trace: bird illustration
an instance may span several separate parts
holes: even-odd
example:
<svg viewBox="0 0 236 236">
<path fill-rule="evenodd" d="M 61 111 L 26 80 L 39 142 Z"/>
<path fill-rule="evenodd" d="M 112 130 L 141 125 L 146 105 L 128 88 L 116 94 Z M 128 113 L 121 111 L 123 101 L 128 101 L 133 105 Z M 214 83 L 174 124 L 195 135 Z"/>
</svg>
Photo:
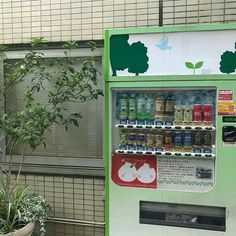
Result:
<svg viewBox="0 0 236 236">
<path fill-rule="evenodd" d="M 156 48 L 157 46 L 161 51 L 170 50 L 171 50 L 171 46 L 168 45 L 169 41 L 168 36 L 164 35 L 160 40 L 158 44 L 156 44 Z"/>
</svg>

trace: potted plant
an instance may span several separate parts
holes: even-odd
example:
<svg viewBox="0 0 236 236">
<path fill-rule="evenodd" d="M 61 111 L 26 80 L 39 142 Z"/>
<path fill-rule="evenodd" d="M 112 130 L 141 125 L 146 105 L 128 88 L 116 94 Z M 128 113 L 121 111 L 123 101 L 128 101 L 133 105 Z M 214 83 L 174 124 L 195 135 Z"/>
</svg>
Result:
<svg viewBox="0 0 236 236">
<path fill-rule="evenodd" d="M 85 102 L 89 100 L 96 99 L 104 93 L 97 87 L 98 79 L 98 72 L 94 56 L 82 59 L 80 67 L 75 67 L 75 63 L 79 59 L 71 57 L 71 51 L 79 45 L 73 41 L 67 42 L 63 45 L 65 57 L 57 58 L 45 59 L 43 53 L 39 51 L 46 45 L 42 37 L 32 39 L 31 48 L 25 55 L 23 59 L 10 64 L 6 62 L 4 52 L 5 48 L 1 46 L 4 68 L 10 73 L 5 73 L 4 85 L 0 89 L 0 102 L 4 99 L 11 89 L 23 83 L 27 80 L 30 80 L 30 84 L 26 89 L 24 97 L 24 105 L 22 110 L 9 115 L 5 110 L 0 115 L 0 143 L 2 143 L 0 155 L 1 159 L 0 164 L 0 175 L 1 180 L 0 193 L 0 234 L 9 235 L 31 235 L 35 223 L 40 223 L 40 228 L 41 236 L 45 235 L 45 224 L 50 212 L 50 207 L 42 196 L 36 193 L 32 193 L 28 187 L 20 186 L 19 179 L 24 161 L 26 150 L 34 150 L 41 145 L 48 146 L 45 141 L 46 133 L 50 130 L 53 125 L 60 125 L 64 126 L 66 130 L 72 125 L 78 126 L 78 120 L 83 117 L 79 112 L 68 113 L 66 106 L 72 102 Z M 20 163 L 17 171 L 13 170 L 14 164 L 14 154 L 15 148 L 19 145 L 21 146 L 22 154 Z M 42 102 L 36 98 L 39 93 L 43 94 L 46 100 Z M 95 48 L 94 42 L 89 42 L 92 53 Z M 3 162 L 3 156 L 7 157 L 7 161 Z"/>
</svg>

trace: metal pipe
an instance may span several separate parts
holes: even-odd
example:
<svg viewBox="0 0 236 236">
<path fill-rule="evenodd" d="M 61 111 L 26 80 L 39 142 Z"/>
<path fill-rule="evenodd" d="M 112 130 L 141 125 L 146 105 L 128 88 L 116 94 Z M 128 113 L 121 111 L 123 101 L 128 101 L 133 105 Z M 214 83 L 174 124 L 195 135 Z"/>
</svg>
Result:
<svg viewBox="0 0 236 236">
<path fill-rule="evenodd" d="M 163 0 L 159 0 L 159 25 L 160 27 L 163 26 Z"/>
<path fill-rule="evenodd" d="M 94 227 L 105 228 L 105 222 L 90 221 L 78 220 L 74 219 L 58 218 L 50 218 L 48 221 L 48 222 L 64 224 L 77 225 L 87 226 Z"/>
</svg>

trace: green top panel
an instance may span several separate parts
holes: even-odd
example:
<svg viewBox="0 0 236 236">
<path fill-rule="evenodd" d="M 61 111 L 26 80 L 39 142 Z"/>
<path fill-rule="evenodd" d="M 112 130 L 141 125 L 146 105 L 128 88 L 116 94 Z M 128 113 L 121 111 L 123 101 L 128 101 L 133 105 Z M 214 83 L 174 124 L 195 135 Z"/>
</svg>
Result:
<svg viewBox="0 0 236 236">
<path fill-rule="evenodd" d="M 106 81 L 130 81 L 175 80 L 195 80 L 216 79 L 216 80 L 236 78 L 235 74 L 236 66 L 236 24 L 212 24 L 210 25 L 196 25 L 186 26 L 141 28 L 115 29 L 105 31 L 105 77 Z M 227 76 L 229 74 L 233 75 Z"/>
</svg>

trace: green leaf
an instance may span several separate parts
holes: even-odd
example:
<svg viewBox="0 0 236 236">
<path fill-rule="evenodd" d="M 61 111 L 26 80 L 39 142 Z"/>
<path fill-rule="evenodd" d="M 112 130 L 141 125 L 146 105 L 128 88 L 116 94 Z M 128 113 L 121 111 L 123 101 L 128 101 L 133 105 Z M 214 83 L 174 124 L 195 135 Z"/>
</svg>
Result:
<svg viewBox="0 0 236 236">
<path fill-rule="evenodd" d="M 190 69 L 194 69 L 194 67 L 193 63 L 189 62 L 185 62 L 185 66 Z"/>
<path fill-rule="evenodd" d="M 196 69 L 198 69 L 202 67 L 203 65 L 203 61 L 200 61 L 196 63 L 194 67 Z"/>
<path fill-rule="evenodd" d="M 69 67 L 69 70 L 72 74 L 75 73 L 75 69 L 73 67 Z"/>
</svg>

